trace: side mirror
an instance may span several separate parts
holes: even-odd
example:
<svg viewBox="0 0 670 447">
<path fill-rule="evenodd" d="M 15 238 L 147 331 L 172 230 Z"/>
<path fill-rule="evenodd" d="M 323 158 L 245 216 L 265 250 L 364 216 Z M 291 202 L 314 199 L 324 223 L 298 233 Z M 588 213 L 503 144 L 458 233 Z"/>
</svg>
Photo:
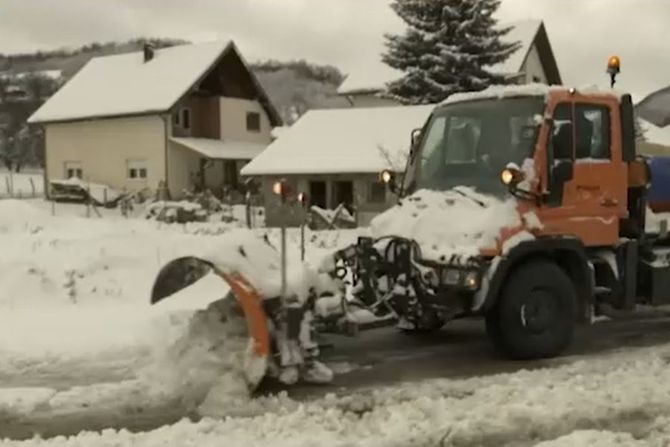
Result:
<svg viewBox="0 0 670 447">
<path fill-rule="evenodd" d="M 422 135 L 422 129 L 420 128 L 416 128 L 418 129 L 414 129 L 411 133 L 411 145 L 412 149 L 420 140 Z"/>
<path fill-rule="evenodd" d="M 395 175 L 392 171 L 388 170 L 385 170 L 381 172 L 380 177 L 381 182 L 385 184 L 393 194 L 397 192 L 397 184 L 396 182 Z"/>
</svg>

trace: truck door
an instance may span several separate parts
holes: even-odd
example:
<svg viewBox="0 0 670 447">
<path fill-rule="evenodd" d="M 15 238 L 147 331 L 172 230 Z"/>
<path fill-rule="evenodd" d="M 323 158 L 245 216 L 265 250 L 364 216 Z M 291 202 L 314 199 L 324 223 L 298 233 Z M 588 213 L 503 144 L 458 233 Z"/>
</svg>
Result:
<svg viewBox="0 0 670 447">
<path fill-rule="evenodd" d="M 547 141 L 548 156 L 548 188 L 558 199 L 543 209 L 540 217 L 545 223 L 547 233 L 575 235 L 587 246 L 612 245 L 619 240 L 619 219 L 627 217 L 627 170 L 622 158 L 620 127 L 612 124 L 620 121 L 618 108 L 605 99 L 601 101 L 583 101 L 576 100 L 556 102 L 553 112 L 553 128 Z M 562 175 L 563 181 L 554 181 Z"/>
</svg>

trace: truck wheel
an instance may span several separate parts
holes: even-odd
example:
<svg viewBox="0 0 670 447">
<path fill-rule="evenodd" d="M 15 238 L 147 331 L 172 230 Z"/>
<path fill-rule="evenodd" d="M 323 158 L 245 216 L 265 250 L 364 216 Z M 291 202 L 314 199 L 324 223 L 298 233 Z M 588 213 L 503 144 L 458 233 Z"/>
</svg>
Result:
<svg viewBox="0 0 670 447">
<path fill-rule="evenodd" d="M 515 359 L 535 359 L 557 356 L 571 343 L 576 324 L 577 303 L 575 289 L 569 277 L 556 264 L 546 261 L 536 261 L 521 266 L 512 273 L 503 289 L 496 305 L 486 315 L 487 332 L 494 345 L 509 357 Z"/>
</svg>

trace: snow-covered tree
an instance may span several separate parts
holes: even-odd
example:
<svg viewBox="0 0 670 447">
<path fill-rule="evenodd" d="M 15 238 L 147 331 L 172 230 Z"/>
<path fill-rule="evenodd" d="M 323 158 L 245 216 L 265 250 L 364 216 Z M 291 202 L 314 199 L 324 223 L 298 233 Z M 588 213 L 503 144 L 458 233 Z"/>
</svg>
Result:
<svg viewBox="0 0 670 447">
<path fill-rule="evenodd" d="M 403 72 L 403 77 L 389 84 L 386 95 L 407 103 L 416 104 L 439 102 L 454 93 L 465 91 L 481 90 L 493 84 L 502 84 L 507 82 L 502 75 L 492 73 L 486 69 L 504 61 L 521 46 L 519 42 L 505 42 L 504 37 L 512 28 L 498 26 L 497 20 L 493 16 L 499 7 L 502 0 L 393 0 L 391 7 L 407 26 L 406 33 L 399 35 L 385 35 L 387 51 L 382 59 L 386 64 Z"/>
</svg>

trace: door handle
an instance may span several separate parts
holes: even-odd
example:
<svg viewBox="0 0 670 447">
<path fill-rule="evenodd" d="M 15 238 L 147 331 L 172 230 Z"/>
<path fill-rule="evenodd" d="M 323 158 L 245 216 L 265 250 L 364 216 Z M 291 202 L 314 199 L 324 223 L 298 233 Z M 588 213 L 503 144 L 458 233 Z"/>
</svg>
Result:
<svg viewBox="0 0 670 447">
<path fill-rule="evenodd" d="M 618 205 L 618 200 L 611 198 L 603 198 L 600 203 L 602 206 L 609 207 L 613 207 Z"/>
</svg>

